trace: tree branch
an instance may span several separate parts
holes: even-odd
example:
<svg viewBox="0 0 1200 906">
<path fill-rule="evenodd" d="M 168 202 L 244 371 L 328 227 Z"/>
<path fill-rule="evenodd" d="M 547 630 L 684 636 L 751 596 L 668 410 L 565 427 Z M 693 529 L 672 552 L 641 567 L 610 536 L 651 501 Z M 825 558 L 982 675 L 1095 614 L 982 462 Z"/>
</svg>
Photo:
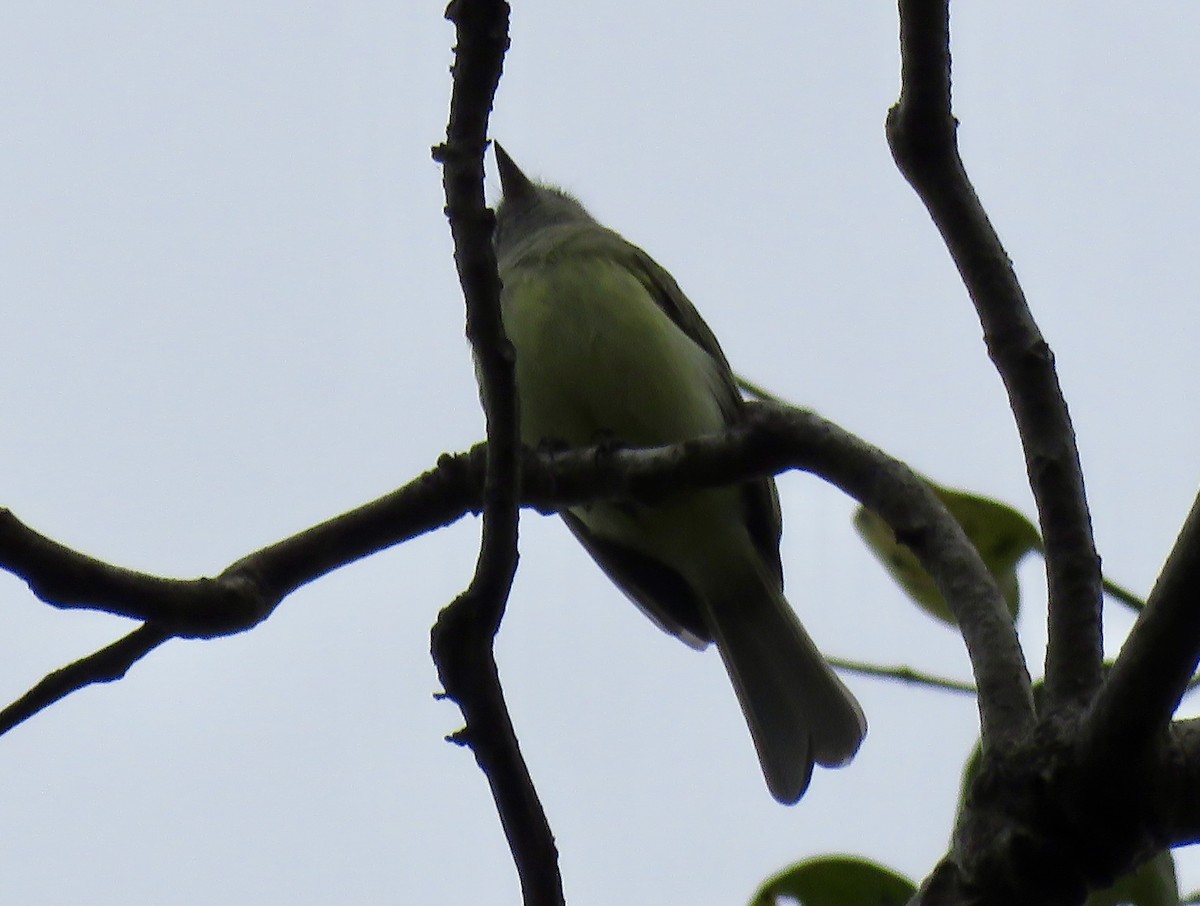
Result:
<svg viewBox="0 0 1200 906">
<path fill-rule="evenodd" d="M 466 304 L 466 331 L 474 353 L 488 438 L 483 497 L 483 529 L 475 572 L 469 587 L 441 612 L 431 634 L 431 652 L 447 697 L 459 704 L 466 726 L 452 739 L 471 748 L 488 781 L 515 862 L 527 906 L 560 906 L 564 901 L 554 839 L 522 755 L 503 695 L 491 645 L 504 613 L 517 562 L 519 436 L 513 350 L 503 331 L 500 310 L 500 286 L 491 240 L 494 219 L 483 198 L 483 162 L 489 114 L 508 45 L 509 6 L 502 0 L 452 0 L 445 15 L 456 24 L 457 39 L 447 140 L 433 152 L 441 164 L 456 265 Z"/>
<path fill-rule="evenodd" d="M 1084 751 L 1090 755 L 1094 772 L 1099 779 L 1142 759 L 1156 740 L 1160 739 L 1187 688 L 1200 660 L 1200 539 L 1200 499 L 1199 495 L 1148 599 L 1113 666 L 1083 726 Z"/>
<path fill-rule="evenodd" d="M 957 150 L 956 121 L 951 112 L 949 0 L 899 0 L 902 84 L 899 102 L 888 111 L 887 134 L 894 159 L 927 208 L 943 238 L 979 315 L 988 351 L 1004 383 L 1025 452 L 1026 466 L 1045 541 L 1049 596 L 1046 701 L 1049 711 L 1089 702 L 1102 680 L 1101 580 L 1072 425 L 1054 367 L 1053 354 L 1036 325 L 1008 257 L 970 183 Z"/>
<path fill-rule="evenodd" d="M 971 684 L 948 678 L 931 675 L 906 666 L 884 666 L 832 657 L 826 657 L 826 661 L 833 667 L 841 671 L 881 679 L 890 679 L 912 685 L 922 686 L 974 696 L 976 692 L 975 687 Z"/>
<path fill-rule="evenodd" d="M 14 703 L 0 711 L 0 736 L 25 720 L 70 694 L 88 685 L 122 679 L 132 664 L 172 637 L 170 633 L 155 625 L 145 624 L 118 641 L 88 656 L 51 673 Z"/>
<path fill-rule="evenodd" d="M 6 510 L 0 510 L 0 567 L 23 579 L 40 600 L 63 609 L 89 609 L 151 621 L 112 645 L 52 673 L 0 714 L 0 735 L 74 691 L 94 683 L 117 680 L 139 659 L 170 637 L 213 638 L 247 630 L 271 614 L 285 596 L 313 579 L 365 556 L 450 523 L 479 507 L 482 498 L 483 446 L 468 453 L 440 458 L 438 466 L 395 492 L 240 559 L 214 579 L 169 579 L 129 570 L 95 560 L 40 535 Z"/>
<path fill-rule="evenodd" d="M 551 495 L 555 508 L 595 497 L 601 481 L 605 496 L 652 498 L 672 489 L 727 483 L 735 462 L 740 475 L 769 475 L 794 467 L 820 475 L 878 514 L 915 554 L 949 604 L 964 635 L 978 690 L 983 738 L 987 745 L 1001 751 L 1028 737 L 1034 726 L 1034 713 L 1030 679 L 1006 605 L 987 568 L 959 525 L 921 477 L 903 464 L 812 412 L 768 403 L 746 403 L 746 422 L 725 434 L 655 449 L 558 453 L 546 457 L 553 470 L 542 475 L 525 475 L 525 500 L 532 505 L 545 505 L 542 494 Z M 553 485 L 541 486 L 539 479 L 552 477 Z"/>
<path fill-rule="evenodd" d="M 1162 829 L 1163 845 L 1178 846 L 1200 842 L 1200 718 L 1175 722 L 1170 730 L 1166 757 L 1160 760 L 1161 770 L 1156 773 L 1155 813 L 1158 818 L 1157 826 Z"/>
<path fill-rule="evenodd" d="M 0 567 L 25 580 L 38 599 L 64 609 L 81 608 L 100 610 L 141 621 L 158 621 L 171 626 L 174 634 L 185 636 L 213 636 L 249 628 L 268 615 L 272 606 L 258 597 L 244 594 L 223 595 L 224 588 L 211 580 L 189 580 L 167 579 L 113 566 L 79 553 L 32 530 L 7 509 L 0 509 Z"/>
<path fill-rule="evenodd" d="M 987 720 L 984 734 L 997 740 L 1024 734 L 1033 718 L 1027 673 L 1002 599 L 974 548 L 922 479 L 898 461 L 813 413 L 769 404 L 747 403 L 747 420 L 727 433 L 655 449 L 614 449 L 610 446 L 550 453 L 525 451 L 519 485 L 522 505 L 549 512 L 593 499 L 630 497 L 652 500 L 675 490 L 713 486 L 796 468 L 824 477 L 879 514 L 913 550 L 954 607 L 966 639 Z M 136 609 L 171 635 L 210 637 L 244 630 L 272 612 L 286 594 L 319 576 L 374 552 L 445 525 L 481 507 L 486 459 L 482 446 L 466 453 L 442 456 L 436 467 L 393 493 L 242 558 L 214 579 L 163 579 L 93 561 L 38 535 L 9 514 L 0 524 L 0 566 L 21 576 L 49 604 L 127 614 L 134 610 L 122 594 L 140 602 Z M 98 589 L 55 581 L 56 573 L 74 571 L 78 559 L 86 560 Z M 48 554 L 32 560 L 13 555 L 40 544 Z M 69 600 L 54 599 L 47 590 L 69 590 Z"/>
<path fill-rule="evenodd" d="M 229 566 L 217 578 L 180 579 L 164 578 L 111 565 L 74 551 L 32 530 L 7 509 L 0 509 L 0 567 L 25 581 L 38 599 L 58 608 L 96 610 L 158 624 L 171 635 L 187 638 L 211 638 L 245 631 L 269 616 L 282 600 L 299 587 L 346 564 L 459 519 L 463 514 L 480 506 L 483 447 L 469 453 L 441 457 L 437 467 L 382 498 L 254 552 Z"/>
<path fill-rule="evenodd" d="M 795 466 L 816 473 L 837 486 L 884 519 L 900 541 L 912 550 L 951 607 L 966 643 L 978 691 L 981 731 L 985 746 L 999 753 L 1010 749 L 1030 736 L 1035 720 L 1030 678 L 1002 595 L 978 553 L 926 482 L 902 463 L 809 412 L 762 403 L 748 405 L 754 432 L 746 436 L 746 443 L 763 456 L 765 471 L 776 471 L 783 466 L 773 458 L 787 456 Z"/>
</svg>

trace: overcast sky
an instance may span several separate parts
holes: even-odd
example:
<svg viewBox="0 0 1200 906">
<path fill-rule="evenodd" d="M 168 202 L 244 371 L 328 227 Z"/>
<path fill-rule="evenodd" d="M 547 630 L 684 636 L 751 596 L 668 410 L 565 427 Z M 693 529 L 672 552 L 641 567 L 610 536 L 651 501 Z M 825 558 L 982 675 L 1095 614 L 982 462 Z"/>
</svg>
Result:
<svg viewBox="0 0 1200 906">
<path fill-rule="evenodd" d="M 0 504 L 54 538 L 121 565 L 173 576 L 212 575 L 243 554 L 395 488 L 482 434 L 433 145 L 444 135 L 453 34 L 438 2 L 46 3 L 0 5 L 0 290 L 2 297 Z M 1032 515 L 1016 434 L 972 309 L 929 219 L 889 159 L 882 121 L 899 88 L 894 5 L 772 2 L 732 15 L 727 3 L 518 1 L 492 131 L 528 172 L 572 188 L 599 218 L 648 250 L 683 284 L 739 371 L 873 441 L 939 481 L 1008 500 Z M 167 644 L 115 685 L 84 690 L 0 739 L 0 901 L 16 903 L 519 903 L 517 880 L 484 782 L 469 753 L 441 741 L 460 724 L 455 707 L 439 701 L 427 634 L 436 613 L 470 578 L 479 526 L 471 519 L 331 575 L 296 594 L 265 624 L 234 639 Z M 1194 380 L 1200 340 L 1196 91 L 1200 4 L 1150 1 L 1137 7 L 972 0 L 954 10 L 955 102 L 963 155 L 1053 349 L 1076 424 L 1106 574 L 1144 593 L 1196 493 L 1200 456 Z M 743 903 L 763 877 L 792 861 L 828 852 L 860 853 L 920 878 L 945 848 L 964 760 L 978 732 L 973 700 L 850 676 L 872 730 L 852 767 L 820 773 L 794 809 L 771 800 L 718 656 L 696 654 L 657 630 L 608 583 L 555 519 L 524 518 L 521 567 L 497 652 L 515 723 L 558 840 L 571 903 Z M 849 501 L 805 474 L 782 478 L 788 596 L 826 653 L 969 677 L 961 639 L 906 604 L 854 535 Z M 9 576 L 0 576 L 0 698 L 11 701 L 43 674 L 129 631 L 118 618 L 52 611 Z M 1044 614 L 1040 563 L 1027 563 L 1021 632 L 1033 673 L 1040 673 Z M 1184 887 L 1200 886 L 1200 859 L 1179 854 Z M 1112 607 L 1110 650 L 1130 623 Z"/>
</svg>

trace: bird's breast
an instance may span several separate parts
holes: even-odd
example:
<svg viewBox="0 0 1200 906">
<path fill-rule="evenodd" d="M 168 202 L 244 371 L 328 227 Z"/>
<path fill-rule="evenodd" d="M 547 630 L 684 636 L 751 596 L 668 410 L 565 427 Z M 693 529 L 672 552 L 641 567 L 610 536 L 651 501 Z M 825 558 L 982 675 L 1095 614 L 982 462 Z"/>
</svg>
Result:
<svg viewBox="0 0 1200 906">
<path fill-rule="evenodd" d="M 635 445 L 667 444 L 721 429 L 725 421 L 714 389 L 719 379 L 717 363 L 673 323 L 634 274 L 611 258 L 592 256 L 516 268 L 504 275 L 503 310 L 504 327 L 515 347 L 518 390 L 521 404 L 523 440 L 532 445 L 544 440 L 584 446 L 606 437 Z"/>
</svg>

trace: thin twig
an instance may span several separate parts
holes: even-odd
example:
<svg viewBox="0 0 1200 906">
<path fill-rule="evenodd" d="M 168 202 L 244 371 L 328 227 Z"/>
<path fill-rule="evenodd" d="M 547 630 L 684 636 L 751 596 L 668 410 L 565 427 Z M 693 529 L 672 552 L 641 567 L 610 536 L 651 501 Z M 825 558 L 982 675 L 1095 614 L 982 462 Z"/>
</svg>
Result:
<svg viewBox="0 0 1200 906">
<path fill-rule="evenodd" d="M 1104 592 L 1118 602 L 1137 612 L 1143 611 L 1145 604 L 1144 599 L 1122 586 L 1104 577 L 1103 586 Z"/>
<path fill-rule="evenodd" d="M 120 640 L 88 656 L 53 672 L 13 703 L 0 712 L 0 736 L 4 733 L 73 692 L 92 684 L 120 680 L 133 664 L 171 637 L 170 633 L 152 624 L 145 624 Z"/>
<path fill-rule="evenodd" d="M 977 691 L 974 685 L 960 681 L 928 674 L 906 666 L 894 666 L 888 667 L 862 662 L 831 657 L 826 657 L 826 661 L 832 666 L 842 671 L 875 678 L 896 680 L 907 684 L 923 686 L 975 696 Z"/>
</svg>

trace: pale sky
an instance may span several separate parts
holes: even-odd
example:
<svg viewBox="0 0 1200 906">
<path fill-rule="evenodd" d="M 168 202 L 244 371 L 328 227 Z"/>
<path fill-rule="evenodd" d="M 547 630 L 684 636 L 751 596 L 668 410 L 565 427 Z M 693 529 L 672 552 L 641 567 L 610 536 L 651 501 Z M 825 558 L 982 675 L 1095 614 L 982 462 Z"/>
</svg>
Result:
<svg viewBox="0 0 1200 906">
<path fill-rule="evenodd" d="M 433 145 L 444 136 L 453 35 L 438 1 L 181 3 L 0 4 L 0 281 L 5 315 L 0 374 L 0 503 L 43 532 L 113 563 L 171 576 L 212 575 L 243 554 L 397 487 L 482 434 Z M 1014 428 L 968 299 L 926 214 L 889 159 L 882 121 L 899 88 L 894 5 L 774 2 L 732 15 L 727 4 L 514 1 L 512 42 L 492 129 L 528 173 L 570 187 L 593 212 L 668 266 L 710 324 L 737 370 L 871 440 L 941 482 L 1002 498 L 1033 514 Z M 453 705 L 438 701 L 427 630 L 471 575 L 479 526 L 467 520 L 303 588 L 254 632 L 212 642 L 170 642 L 119 682 L 78 693 L 0 739 L 0 901 L 26 904 L 519 903 L 519 888 L 484 780 L 469 753 L 442 742 L 461 723 Z M 972 0 L 954 10 L 955 103 L 963 155 L 1055 353 L 1078 433 L 1097 536 L 1109 577 L 1147 591 L 1196 492 L 1200 452 L 1194 385 L 1200 321 L 1196 300 L 1198 4 L 1151 2 L 1137 8 Z M 656 629 L 612 587 L 555 519 L 523 518 L 522 561 L 497 653 L 517 729 L 557 837 L 569 903 L 743 904 L 763 878 L 793 861 L 836 851 L 867 856 L 919 879 L 943 852 L 978 715 L 970 699 L 849 676 L 872 729 L 851 767 L 819 773 L 796 808 L 771 800 L 717 654 L 698 655 Z M 805 474 L 782 478 L 788 596 L 826 653 L 968 678 L 961 639 L 908 605 L 855 537 L 848 500 Z M 48 609 L 11 577 L 0 575 L 0 698 L 11 701 L 46 673 L 127 633 L 123 620 Z M 1027 563 L 1021 633 L 1033 673 L 1042 669 L 1041 564 Z M 1200 859 L 1179 853 L 1183 888 L 1200 887 Z M 1110 651 L 1130 622 L 1112 605 Z"/>
</svg>

